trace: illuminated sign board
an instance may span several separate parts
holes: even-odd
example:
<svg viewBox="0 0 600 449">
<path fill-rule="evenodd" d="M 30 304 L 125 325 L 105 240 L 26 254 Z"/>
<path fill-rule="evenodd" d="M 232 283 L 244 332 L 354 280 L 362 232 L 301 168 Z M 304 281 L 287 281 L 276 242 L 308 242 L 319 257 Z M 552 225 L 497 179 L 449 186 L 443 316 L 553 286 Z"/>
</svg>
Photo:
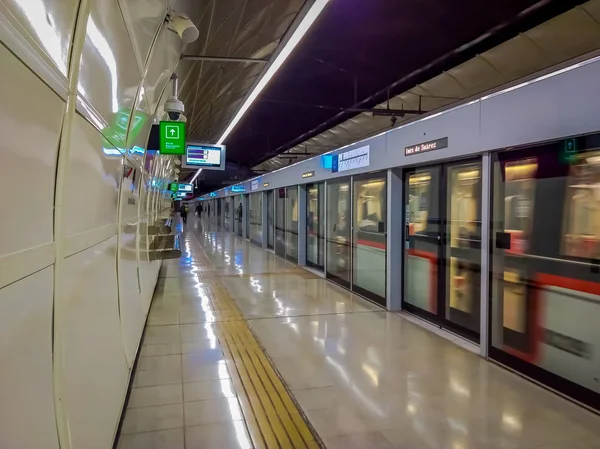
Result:
<svg viewBox="0 0 600 449">
<path fill-rule="evenodd" d="M 259 186 L 259 182 L 258 180 L 255 180 L 251 181 L 251 190 L 253 191 L 258 190 Z"/>
<path fill-rule="evenodd" d="M 178 184 L 176 183 L 173 183 L 169 184 L 169 190 L 173 192 L 177 192 L 178 190 Z"/>
<path fill-rule="evenodd" d="M 325 169 L 330 169 L 332 168 L 333 158 L 334 156 L 331 154 L 321 155 L 321 167 Z"/>
<path fill-rule="evenodd" d="M 209 195 L 209 196 L 214 197 L 218 196 L 216 192 L 211 192 Z"/>
<path fill-rule="evenodd" d="M 358 148 L 333 156 L 332 163 L 332 173 L 341 172 L 369 166 L 370 162 L 370 146 L 368 145 L 363 147 Z"/>
<path fill-rule="evenodd" d="M 436 150 L 446 148 L 448 147 L 448 137 L 439 139 L 406 147 L 405 148 L 405 156 L 408 156 Z"/>
<path fill-rule="evenodd" d="M 264 184 L 263 182 L 263 187 L 268 187 L 270 185 L 269 182 L 265 182 Z"/>
<path fill-rule="evenodd" d="M 160 124 L 159 146 L 161 154 L 176 155 L 184 155 L 186 150 L 185 144 L 186 136 L 185 122 L 179 122 L 161 121 Z"/>
<path fill-rule="evenodd" d="M 245 192 L 246 190 L 246 188 L 242 185 L 234 185 L 236 186 L 231 186 L 231 192 Z"/>
<path fill-rule="evenodd" d="M 188 143 L 186 147 L 186 151 L 182 166 L 185 168 L 199 168 L 215 170 L 225 170 L 225 161 L 226 147 L 223 145 L 212 145 L 206 144 Z"/>
<path fill-rule="evenodd" d="M 177 192 L 187 192 L 192 193 L 194 189 L 193 184 L 178 184 Z"/>
<path fill-rule="evenodd" d="M 311 172 L 306 172 L 302 174 L 302 177 L 303 179 L 313 177 L 315 175 L 315 171 L 309 171 Z"/>
</svg>

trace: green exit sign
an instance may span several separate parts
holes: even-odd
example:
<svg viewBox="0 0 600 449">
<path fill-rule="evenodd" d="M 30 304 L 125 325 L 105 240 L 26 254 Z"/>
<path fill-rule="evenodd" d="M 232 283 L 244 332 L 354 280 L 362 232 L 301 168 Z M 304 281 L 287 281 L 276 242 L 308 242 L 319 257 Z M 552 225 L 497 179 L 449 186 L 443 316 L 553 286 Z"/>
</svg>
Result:
<svg viewBox="0 0 600 449">
<path fill-rule="evenodd" d="M 160 121 L 160 154 L 177 155 L 185 155 L 185 145 L 186 137 L 185 122 L 180 122 Z"/>
<path fill-rule="evenodd" d="M 561 155 L 561 161 L 566 164 L 572 164 L 576 162 L 579 149 L 578 140 L 575 138 L 571 138 L 565 140 L 563 144 L 563 149 Z"/>
</svg>

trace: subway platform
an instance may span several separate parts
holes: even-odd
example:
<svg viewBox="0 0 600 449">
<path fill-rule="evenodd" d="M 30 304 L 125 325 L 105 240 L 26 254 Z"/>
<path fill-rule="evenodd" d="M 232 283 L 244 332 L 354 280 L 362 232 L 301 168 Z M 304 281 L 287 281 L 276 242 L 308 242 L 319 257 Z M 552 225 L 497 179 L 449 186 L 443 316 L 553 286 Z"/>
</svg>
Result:
<svg viewBox="0 0 600 449">
<path fill-rule="evenodd" d="M 119 438 L 119 449 L 305 448 L 492 449 L 600 449 L 600 417 L 595 414 L 431 332 L 397 314 L 386 311 L 305 270 L 243 240 L 191 217 L 182 236 L 183 258 L 164 262 L 148 320 L 133 384 Z"/>
</svg>

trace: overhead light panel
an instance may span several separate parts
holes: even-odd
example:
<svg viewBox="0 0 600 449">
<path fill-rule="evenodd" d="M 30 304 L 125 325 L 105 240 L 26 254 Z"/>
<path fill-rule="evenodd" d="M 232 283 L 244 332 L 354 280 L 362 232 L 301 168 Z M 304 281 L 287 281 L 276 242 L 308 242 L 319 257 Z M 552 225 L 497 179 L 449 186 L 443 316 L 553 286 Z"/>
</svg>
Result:
<svg viewBox="0 0 600 449">
<path fill-rule="evenodd" d="M 316 0 L 313 4 L 281 51 L 276 57 L 274 61 L 269 65 L 266 71 L 254 89 L 245 101 L 219 139 L 217 144 L 222 145 L 226 139 L 254 102 L 288 57 L 326 6 L 329 0 Z"/>
</svg>

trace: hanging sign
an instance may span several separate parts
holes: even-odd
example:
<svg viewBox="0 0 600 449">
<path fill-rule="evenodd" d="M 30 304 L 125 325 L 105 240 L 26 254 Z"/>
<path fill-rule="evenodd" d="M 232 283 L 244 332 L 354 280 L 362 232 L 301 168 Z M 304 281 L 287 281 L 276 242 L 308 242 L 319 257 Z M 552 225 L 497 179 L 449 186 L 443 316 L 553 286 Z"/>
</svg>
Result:
<svg viewBox="0 0 600 449">
<path fill-rule="evenodd" d="M 439 139 L 406 147 L 405 148 L 405 156 L 407 156 L 422 153 L 440 149 L 447 148 L 448 146 L 448 137 Z"/>
</svg>

